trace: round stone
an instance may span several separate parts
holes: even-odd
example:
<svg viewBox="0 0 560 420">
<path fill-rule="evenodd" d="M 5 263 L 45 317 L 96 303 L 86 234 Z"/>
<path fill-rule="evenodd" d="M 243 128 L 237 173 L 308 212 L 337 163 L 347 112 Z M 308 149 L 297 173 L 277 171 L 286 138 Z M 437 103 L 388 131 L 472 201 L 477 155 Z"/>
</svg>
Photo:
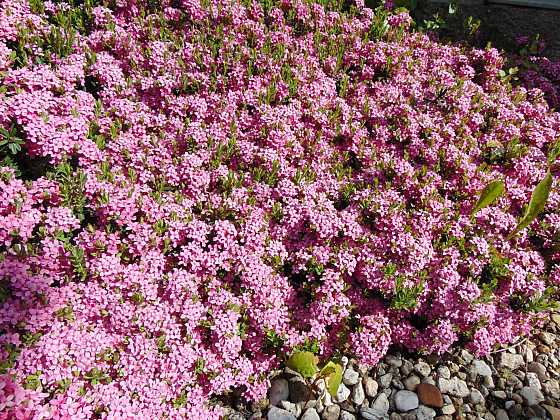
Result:
<svg viewBox="0 0 560 420">
<path fill-rule="evenodd" d="M 288 400 L 289 396 L 289 385 L 287 380 L 283 378 L 278 378 L 273 381 L 269 390 L 269 395 L 270 405 L 274 406 L 278 405 L 280 401 Z"/>
<path fill-rule="evenodd" d="M 418 408 L 419 402 L 418 396 L 413 392 L 406 390 L 400 390 L 395 395 L 395 405 L 398 411 L 403 412 L 409 411 Z"/>
<path fill-rule="evenodd" d="M 544 401 L 544 397 L 542 393 L 539 389 L 530 387 L 525 385 L 519 392 L 519 393 L 523 399 L 525 405 L 530 406 L 536 405 Z"/>
<path fill-rule="evenodd" d="M 439 389 L 435 386 L 431 384 L 425 383 L 420 383 L 416 388 L 416 392 L 421 402 L 425 405 L 430 407 L 439 408 L 443 407 L 443 398 L 441 393 Z"/>
<path fill-rule="evenodd" d="M 359 379 L 359 373 L 354 370 L 351 368 L 347 368 L 344 373 L 343 378 L 343 383 L 348 386 L 352 386 L 358 383 Z"/>
<path fill-rule="evenodd" d="M 366 395 L 371 398 L 375 397 L 377 395 L 379 386 L 377 382 L 373 378 L 369 377 L 364 380 L 364 387 Z"/>
</svg>

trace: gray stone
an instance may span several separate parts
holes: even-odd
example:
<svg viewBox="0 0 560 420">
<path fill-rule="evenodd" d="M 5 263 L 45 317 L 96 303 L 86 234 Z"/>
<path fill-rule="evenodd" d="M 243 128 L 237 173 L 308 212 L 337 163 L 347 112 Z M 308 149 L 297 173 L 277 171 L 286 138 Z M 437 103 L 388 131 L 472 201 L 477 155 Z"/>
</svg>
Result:
<svg viewBox="0 0 560 420">
<path fill-rule="evenodd" d="M 333 401 L 337 403 L 341 403 L 347 400 L 350 395 L 351 392 L 349 388 L 343 383 L 341 383 L 338 388 L 338 389 L 337 393 L 335 397 L 333 397 Z"/>
<path fill-rule="evenodd" d="M 399 368 L 402 366 L 403 362 L 401 358 L 391 355 L 387 355 L 385 358 L 386 363 L 394 367 Z"/>
<path fill-rule="evenodd" d="M 384 393 L 380 393 L 373 403 L 371 404 L 371 408 L 378 411 L 383 413 L 387 413 L 389 410 L 389 401 L 386 394 Z"/>
<path fill-rule="evenodd" d="M 451 377 L 451 373 L 448 367 L 446 366 L 439 366 L 437 369 L 438 378 L 439 377 L 446 379 L 450 379 Z"/>
<path fill-rule="evenodd" d="M 350 367 L 349 366 L 344 373 L 343 378 L 343 382 L 345 385 L 352 386 L 358 383 L 359 379 L 359 373 L 354 370 Z"/>
<path fill-rule="evenodd" d="M 532 362 L 528 364 L 527 369 L 528 372 L 536 373 L 540 381 L 546 381 L 548 378 L 547 370 L 544 365 L 538 362 Z"/>
<path fill-rule="evenodd" d="M 270 405 L 274 406 L 278 405 L 279 401 L 288 400 L 289 396 L 289 385 L 287 380 L 283 378 L 278 378 L 273 381 L 269 390 L 269 395 Z"/>
<path fill-rule="evenodd" d="M 503 400 L 507 398 L 507 395 L 505 391 L 496 390 L 498 391 L 492 391 L 492 395 L 497 398 Z"/>
<path fill-rule="evenodd" d="M 489 389 L 493 389 L 495 386 L 492 376 L 485 376 L 483 382 L 484 386 Z"/>
<path fill-rule="evenodd" d="M 541 384 L 538 377 L 536 373 L 532 372 L 528 372 L 526 375 L 526 379 L 527 383 L 528 386 L 533 388 L 542 389 Z"/>
<path fill-rule="evenodd" d="M 395 395 L 395 405 L 398 411 L 403 412 L 409 411 L 418 408 L 419 403 L 418 396 L 413 392 L 406 390 L 400 390 Z"/>
<path fill-rule="evenodd" d="M 554 336 L 550 333 L 546 332 L 542 331 L 544 332 L 539 333 L 538 337 L 543 343 L 549 346 L 551 346 L 555 343 Z"/>
<path fill-rule="evenodd" d="M 364 402 L 365 398 L 365 394 L 363 386 L 361 381 L 360 381 L 353 387 L 351 395 L 351 399 L 354 404 L 359 406 L 360 405 Z"/>
<path fill-rule="evenodd" d="M 295 416 L 295 417 L 299 417 L 301 415 L 301 411 L 302 411 L 300 406 L 288 401 L 281 401 L 279 404 L 280 408 L 281 408 L 289 412 Z"/>
<path fill-rule="evenodd" d="M 536 405 L 544 401 L 544 397 L 542 393 L 539 389 L 526 386 L 519 391 L 519 393 L 523 399 L 525 405 L 530 406 Z"/>
<path fill-rule="evenodd" d="M 429 407 L 422 405 L 420 405 L 417 410 L 414 411 L 414 412 L 416 416 L 416 420 L 430 420 L 434 419 L 436 415 L 436 411 L 433 409 Z"/>
<path fill-rule="evenodd" d="M 356 420 L 356 419 L 355 415 L 347 411 L 343 410 L 340 414 L 340 420 Z"/>
<path fill-rule="evenodd" d="M 403 364 L 400 369 L 400 371 L 403 376 L 407 376 L 414 370 L 414 366 L 410 361 L 405 359 L 404 361 L 403 359 Z"/>
<path fill-rule="evenodd" d="M 469 395 L 469 397 L 470 401 L 474 404 L 478 404 L 482 402 L 483 402 L 484 398 L 480 391 L 477 389 L 472 389 Z"/>
<path fill-rule="evenodd" d="M 503 352 L 499 354 L 498 361 L 498 366 L 501 368 L 507 368 L 513 370 L 515 370 L 524 365 L 524 360 L 522 355 L 516 354 L 511 354 L 507 352 Z"/>
<path fill-rule="evenodd" d="M 443 378 L 438 378 L 438 387 L 442 393 L 448 394 L 457 397 L 464 398 L 468 396 L 470 392 L 466 383 L 466 382 L 456 377 L 452 377 L 452 378 L 448 380 Z"/>
<path fill-rule="evenodd" d="M 372 398 L 376 396 L 378 392 L 378 388 L 379 386 L 377 382 L 373 378 L 369 377 L 364 380 L 364 387 L 366 395 Z"/>
<path fill-rule="evenodd" d="M 560 399 L 560 385 L 558 381 L 556 380 L 550 380 L 543 383 L 542 386 L 544 393 L 549 396 L 553 399 L 557 400 Z"/>
<path fill-rule="evenodd" d="M 315 408 L 308 408 L 304 413 L 302 417 L 301 416 L 301 420 L 320 420 L 320 417 Z"/>
<path fill-rule="evenodd" d="M 267 419 L 270 420 L 297 420 L 297 418 L 292 414 L 288 411 L 279 408 L 274 406 L 272 406 L 269 410 L 267 414 Z"/>
<path fill-rule="evenodd" d="M 300 409 L 303 412 L 309 408 L 316 408 L 318 403 L 319 402 L 315 399 L 311 400 L 303 402 L 298 402 L 297 405 Z"/>
<path fill-rule="evenodd" d="M 323 411 L 322 415 L 322 419 L 327 420 L 338 420 L 340 415 L 340 410 L 341 412 L 340 406 L 336 405 L 331 405 L 327 407 Z"/>
<path fill-rule="evenodd" d="M 368 420 L 389 420 L 389 415 L 385 412 L 377 410 L 373 408 L 364 408 L 360 410 L 360 414 L 363 419 Z"/>
<path fill-rule="evenodd" d="M 304 380 L 298 377 L 293 377 L 288 381 L 290 396 L 290 401 L 295 403 L 312 399 L 313 395 L 312 391 Z"/>
<path fill-rule="evenodd" d="M 442 413 L 446 415 L 450 415 L 454 414 L 456 410 L 454 406 L 455 405 L 450 404 L 448 405 L 446 405 L 441 408 Z"/>
<path fill-rule="evenodd" d="M 474 360 L 472 364 L 471 368 L 474 373 L 475 371 L 477 375 L 485 377 L 493 375 L 492 374 L 492 372 L 490 368 L 484 361 L 480 360 Z"/>
<path fill-rule="evenodd" d="M 382 375 L 379 379 L 379 383 L 382 388 L 387 388 L 390 386 L 393 376 L 391 373 L 389 373 Z"/>
<path fill-rule="evenodd" d="M 460 357 L 468 364 L 472 362 L 474 358 L 474 356 L 468 351 L 464 349 L 462 349 L 460 353 Z"/>
<path fill-rule="evenodd" d="M 404 382 L 404 385 L 406 389 L 410 391 L 414 391 L 416 388 L 421 382 L 419 378 L 415 375 L 411 375 L 411 376 L 407 378 Z"/>
<path fill-rule="evenodd" d="M 509 417 L 507 413 L 504 409 L 497 409 L 495 415 L 496 420 L 509 420 Z"/>
<path fill-rule="evenodd" d="M 430 367 L 427 363 L 423 362 L 418 362 L 418 363 L 414 365 L 414 370 L 422 376 L 425 377 L 429 376 L 431 372 L 431 368 Z"/>
<path fill-rule="evenodd" d="M 507 411 L 508 410 L 516 404 L 516 402 L 512 400 L 511 400 L 504 402 L 504 407 Z"/>
</svg>

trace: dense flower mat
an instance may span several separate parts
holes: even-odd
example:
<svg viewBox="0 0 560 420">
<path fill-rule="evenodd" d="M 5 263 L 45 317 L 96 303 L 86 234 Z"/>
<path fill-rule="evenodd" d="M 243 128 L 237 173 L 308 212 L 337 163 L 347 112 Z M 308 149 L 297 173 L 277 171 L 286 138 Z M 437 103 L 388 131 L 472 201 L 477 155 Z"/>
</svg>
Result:
<svg viewBox="0 0 560 420">
<path fill-rule="evenodd" d="M 373 366 L 392 344 L 419 351 L 443 353 L 454 344 L 465 344 L 480 355 L 527 332 L 550 305 L 560 283 L 560 191 L 555 177 L 544 211 L 528 227 L 512 234 L 534 191 L 559 153 L 560 115 L 550 110 L 540 91 L 513 87 L 497 50 L 476 50 L 442 45 L 423 34 L 410 32 L 408 14 L 330 1 L 248 1 L 213 0 L 76 2 L 71 4 L 38 1 L 0 0 L 0 265 L 0 418 L 212 418 L 220 414 L 213 404 L 233 388 L 252 401 L 266 396 L 267 376 L 295 348 L 316 352 L 322 361 L 341 354 L 352 355 Z M 506 191 L 492 203 L 471 215 L 483 187 L 501 179 Z"/>
</svg>

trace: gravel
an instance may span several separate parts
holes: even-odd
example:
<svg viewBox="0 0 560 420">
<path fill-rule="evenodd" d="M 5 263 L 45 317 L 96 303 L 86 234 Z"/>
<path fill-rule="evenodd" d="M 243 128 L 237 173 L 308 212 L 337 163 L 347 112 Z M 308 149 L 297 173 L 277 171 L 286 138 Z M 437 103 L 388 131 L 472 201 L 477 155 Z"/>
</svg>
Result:
<svg viewBox="0 0 560 420">
<path fill-rule="evenodd" d="M 560 316 L 555 316 L 544 328 L 535 335 L 507 348 L 499 349 L 489 356 L 477 358 L 464 348 L 440 357 L 414 355 L 404 356 L 399 353 L 391 353 L 373 369 L 368 369 L 351 359 L 346 361 L 342 382 L 334 399 L 327 391 L 324 380 L 319 380 L 314 387 L 292 371 L 286 369 L 272 380 L 268 395 L 268 405 L 254 410 L 228 411 L 228 419 L 275 420 L 363 420 L 560 420 L 560 372 Z"/>
</svg>

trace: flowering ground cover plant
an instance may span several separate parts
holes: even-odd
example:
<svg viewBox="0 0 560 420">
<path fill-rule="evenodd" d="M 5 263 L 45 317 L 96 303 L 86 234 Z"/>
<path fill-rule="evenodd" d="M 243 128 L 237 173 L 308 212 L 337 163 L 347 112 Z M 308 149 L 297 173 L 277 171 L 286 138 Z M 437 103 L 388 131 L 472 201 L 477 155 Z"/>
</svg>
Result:
<svg viewBox="0 0 560 420">
<path fill-rule="evenodd" d="M 512 86 L 499 52 L 443 45 L 424 34 L 411 32 L 409 14 L 345 2 L 192 0 L 153 2 L 118 1 L 65 3 L 0 0 L 0 251 L 0 418 L 218 418 L 217 400 L 234 389 L 251 401 L 266 396 L 267 374 L 296 350 L 312 351 L 322 362 L 346 354 L 373 366 L 393 344 L 414 351 L 442 353 L 460 343 L 481 355 L 528 332 L 553 303 L 560 283 L 560 191 L 555 173 L 559 150 L 560 115 L 549 108 L 540 91 Z"/>
</svg>

